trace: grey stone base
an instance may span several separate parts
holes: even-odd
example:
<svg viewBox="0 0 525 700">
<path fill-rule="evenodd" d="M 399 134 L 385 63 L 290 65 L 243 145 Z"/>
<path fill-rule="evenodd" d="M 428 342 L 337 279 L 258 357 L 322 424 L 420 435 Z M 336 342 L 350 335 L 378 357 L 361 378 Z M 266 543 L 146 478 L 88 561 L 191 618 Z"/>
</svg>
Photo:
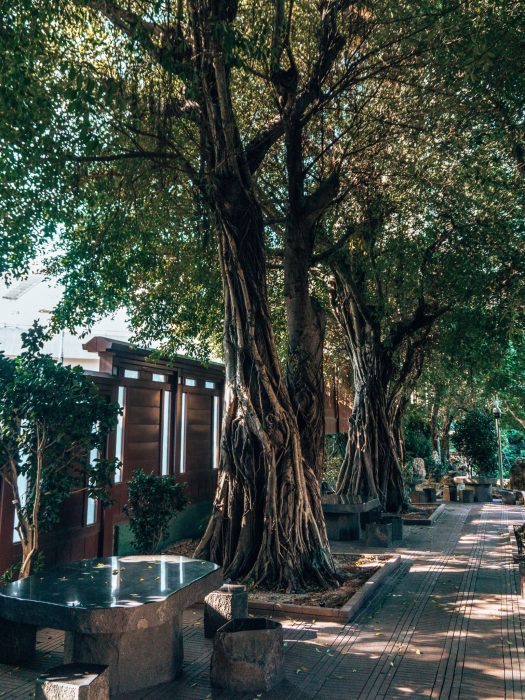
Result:
<svg viewBox="0 0 525 700">
<path fill-rule="evenodd" d="M 325 521 L 329 540 L 338 541 L 355 541 L 360 539 L 362 535 L 360 521 L 360 513 L 344 513 L 338 514 L 325 512 Z"/>
<path fill-rule="evenodd" d="M 374 547 L 389 547 L 392 543 L 392 523 L 390 522 L 378 521 L 367 524 L 365 532 L 365 541 L 367 546 Z"/>
<path fill-rule="evenodd" d="M 214 642 L 214 647 L 211 662 L 211 685 L 232 692 L 260 692 L 269 690 L 283 679 L 284 645 L 282 627 L 280 623 L 263 618 L 243 618 L 229 622 L 218 630 Z"/>
<path fill-rule="evenodd" d="M 35 689 L 35 700 L 109 700 L 109 676 L 106 666 L 86 664 L 69 664 L 58 666 L 51 669 L 36 680 Z"/>
<path fill-rule="evenodd" d="M 65 663 L 82 663 L 108 665 L 110 691 L 112 694 L 130 692 L 173 680 L 181 673 L 183 661 L 183 647 L 181 627 L 181 616 L 179 615 L 171 621 L 162 625 L 122 634 L 86 634 L 67 632 L 65 636 L 64 659 Z"/>
<path fill-rule="evenodd" d="M 28 660 L 34 656 L 36 647 L 36 637 L 37 627 L 19 623 L 15 623 L 5 620 L 0 620 L 0 663 L 9 664 L 13 664 Z"/>
<path fill-rule="evenodd" d="M 245 586 L 241 585 L 224 584 L 220 589 L 209 594 L 205 597 L 204 614 L 204 632 L 206 638 L 213 638 L 217 630 L 232 619 L 244 618 L 248 618 L 248 594 Z"/>
</svg>

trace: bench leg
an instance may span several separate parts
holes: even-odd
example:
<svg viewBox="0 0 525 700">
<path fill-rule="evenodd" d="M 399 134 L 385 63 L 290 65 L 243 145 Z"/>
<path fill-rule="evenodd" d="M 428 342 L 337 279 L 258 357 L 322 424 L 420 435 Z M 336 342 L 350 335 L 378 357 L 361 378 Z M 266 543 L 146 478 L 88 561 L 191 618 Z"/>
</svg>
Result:
<svg viewBox="0 0 525 700">
<path fill-rule="evenodd" d="M 117 634 L 86 634 L 74 632 L 65 632 L 64 663 L 78 663 L 101 664 L 109 667 L 109 685 L 111 694 L 124 693 L 149 687 L 172 680 L 181 673 L 183 661 L 183 651 L 181 614 L 178 614 L 171 622 L 145 629 Z"/>
<path fill-rule="evenodd" d="M 36 648 L 36 637 L 37 627 L 5 620 L 0 620 L 0 663 L 9 664 L 13 664 L 25 661 L 30 659 L 34 656 Z"/>
</svg>

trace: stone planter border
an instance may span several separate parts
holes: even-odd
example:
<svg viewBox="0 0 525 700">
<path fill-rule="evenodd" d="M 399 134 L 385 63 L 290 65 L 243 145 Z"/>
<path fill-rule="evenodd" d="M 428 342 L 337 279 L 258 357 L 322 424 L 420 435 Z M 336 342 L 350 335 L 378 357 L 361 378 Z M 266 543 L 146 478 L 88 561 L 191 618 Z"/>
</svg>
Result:
<svg viewBox="0 0 525 700">
<path fill-rule="evenodd" d="M 374 573 L 354 595 L 340 608 L 331 608 L 315 606 L 305 606 L 282 603 L 271 603 L 260 601 L 249 601 L 249 613 L 259 614 L 263 612 L 278 615 L 291 614 L 296 617 L 309 618 L 337 622 L 345 624 L 351 621 L 364 606 L 381 585 L 395 572 L 400 565 L 402 559 L 400 555 L 395 555 Z"/>
<path fill-rule="evenodd" d="M 437 518 L 439 517 L 445 508 L 445 504 L 441 503 L 433 512 L 428 518 L 424 519 L 412 520 L 403 518 L 403 526 L 416 526 L 420 525 L 425 526 L 432 526 Z"/>
</svg>

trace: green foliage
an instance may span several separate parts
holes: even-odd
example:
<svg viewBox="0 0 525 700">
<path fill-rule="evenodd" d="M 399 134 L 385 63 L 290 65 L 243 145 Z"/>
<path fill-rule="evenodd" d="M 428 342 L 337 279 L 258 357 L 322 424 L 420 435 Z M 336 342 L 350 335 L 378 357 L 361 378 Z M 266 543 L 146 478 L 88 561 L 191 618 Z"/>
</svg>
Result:
<svg viewBox="0 0 525 700">
<path fill-rule="evenodd" d="M 477 407 L 466 412 L 464 417 L 456 423 L 453 441 L 457 449 L 467 460 L 474 473 L 480 476 L 491 477 L 496 476 L 498 467 L 497 454 L 497 439 L 494 419 L 489 411 Z"/>
<path fill-rule="evenodd" d="M 346 433 L 339 433 L 325 436 L 325 447 L 323 467 L 323 475 L 322 480 L 326 481 L 331 487 L 335 487 L 340 470 L 345 454 L 348 437 Z"/>
<path fill-rule="evenodd" d="M 130 520 L 130 526 L 134 539 L 134 547 L 141 553 L 148 554 L 157 552 L 167 530 L 170 521 L 176 513 L 182 510 L 188 502 L 184 490 L 184 485 L 176 482 L 173 476 L 157 476 L 152 473 L 147 474 L 140 468 L 133 473 L 133 477 L 128 483 L 128 503 L 123 507 Z"/>
<path fill-rule="evenodd" d="M 432 462 L 432 443 L 430 433 L 430 427 L 428 421 L 421 416 L 414 412 L 409 412 L 406 417 L 404 423 L 404 442 L 406 461 L 412 461 L 414 457 L 419 457 L 425 460 L 427 473 Z"/>
<path fill-rule="evenodd" d="M 525 458 L 525 432 L 513 429 L 512 429 L 502 431 L 502 451 L 504 472 L 507 476 L 510 469 L 517 459 Z"/>
<path fill-rule="evenodd" d="M 0 353 L 0 474 L 12 490 L 17 513 L 22 544 L 31 542 L 35 532 L 49 530 L 58 522 L 62 505 L 72 489 L 87 486 L 91 496 L 98 498 L 104 504 L 109 503 L 109 489 L 116 462 L 100 458 L 89 462 L 88 455 L 93 450 L 104 450 L 107 434 L 114 428 L 119 410 L 117 404 L 110 404 L 100 395 L 97 388 L 80 367 L 63 366 L 42 352 L 47 336 L 36 322 L 31 329 L 22 335 L 23 347 L 21 355 L 13 361 Z M 17 486 L 19 477 L 25 477 L 28 485 L 25 497 L 21 499 Z"/>
</svg>

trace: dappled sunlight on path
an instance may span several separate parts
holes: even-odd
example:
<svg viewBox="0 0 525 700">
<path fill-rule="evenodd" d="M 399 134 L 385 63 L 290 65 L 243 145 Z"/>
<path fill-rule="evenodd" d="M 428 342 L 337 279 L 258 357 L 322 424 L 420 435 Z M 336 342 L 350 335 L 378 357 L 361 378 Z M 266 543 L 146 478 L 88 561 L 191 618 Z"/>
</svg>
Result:
<svg viewBox="0 0 525 700">
<path fill-rule="evenodd" d="M 415 526 L 405 527 L 404 545 L 395 550 L 403 556 L 402 565 L 353 622 L 347 626 L 310 619 L 283 619 L 286 644 L 286 680 L 280 687 L 256 697 L 271 700 L 362 700 L 414 698 L 472 699 L 495 700 L 525 698 L 525 673 L 524 642 L 516 566 L 512 561 L 508 529 L 510 524 L 524 521 L 525 509 L 497 504 L 474 505 L 449 504 L 433 527 Z M 202 612 L 194 608 L 185 614 L 185 662 L 183 676 L 175 682 L 146 691 L 119 697 L 118 700 L 166 700 L 176 698 L 191 700 L 232 700 L 231 695 L 211 690 L 209 683 L 211 643 L 203 638 Z M 40 654 L 30 667 L 17 669 L 0 665 L 0 692 L 4 690 L 2 679 L 12 689 L 7 698 L 30 698 L 36 670 L 57 663 L 61 649 L 61 634 L 45 630 L 39 633 Z M 364 547 L 337 542 L 334 551 L 365 551 Z M 255 700 L 253 693 L 238 700 Z"/>
</svg>

